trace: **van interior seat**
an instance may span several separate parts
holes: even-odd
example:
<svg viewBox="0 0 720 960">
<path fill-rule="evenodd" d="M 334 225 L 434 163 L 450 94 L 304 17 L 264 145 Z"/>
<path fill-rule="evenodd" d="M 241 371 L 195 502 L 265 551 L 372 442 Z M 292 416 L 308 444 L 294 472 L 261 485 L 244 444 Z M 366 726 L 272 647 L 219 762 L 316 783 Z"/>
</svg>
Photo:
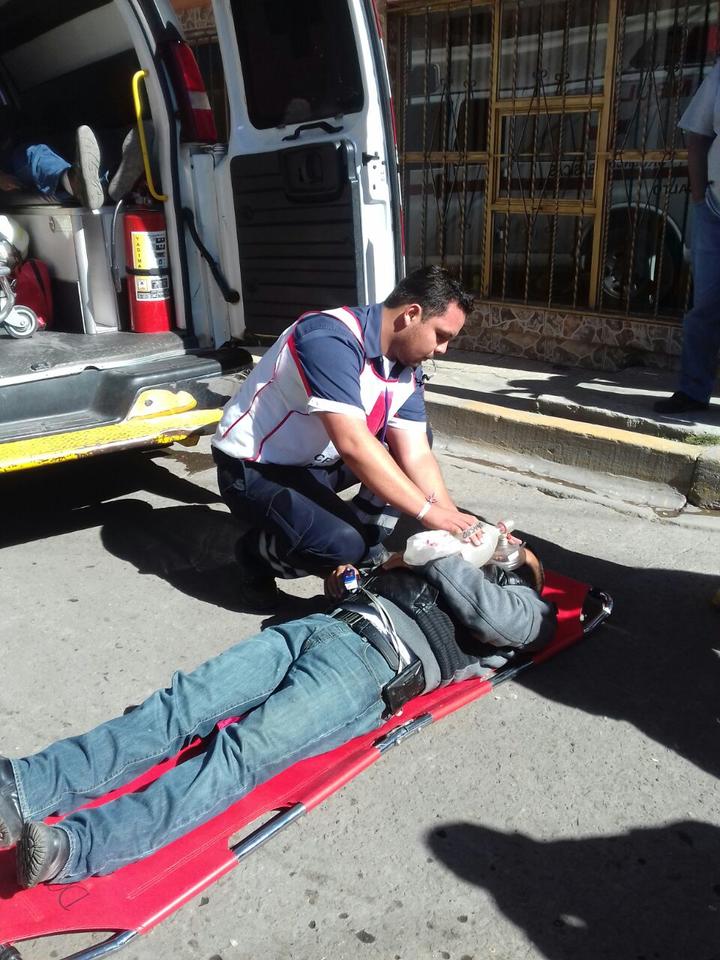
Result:
<svg viewBox="0 0 720 960">
<path fill-rule="evenodd" d="M 35 207 L 40 206 L 47 207 L 50 213 L 62 209 L 60 204 L 45 201 L 42 196 L 37 192 L 22 190 L 17 191 L 8 191 L 0 194 L 0 212 L 7 213 L 13 209 L 19 209 L 31 206 Z"/>
<path fill-rule="evenodd" d="M 33 212 L 38 212 L 36 208 L 40 208 L 49 214 L 58 214 L 85 209 L 79 202 L 73 202 L 61 203 L 56 201 L 46 200 L 40 193 L 28 191 L 12 191 L 0 194 L 0 213 L 5 213 L 11 216 L 13 210 L 19 212 L 28 208 L 33 208 Z M 109 204 L 113 207 L 114 203 L 106 198 L 104 206 Z"/>
</svg>

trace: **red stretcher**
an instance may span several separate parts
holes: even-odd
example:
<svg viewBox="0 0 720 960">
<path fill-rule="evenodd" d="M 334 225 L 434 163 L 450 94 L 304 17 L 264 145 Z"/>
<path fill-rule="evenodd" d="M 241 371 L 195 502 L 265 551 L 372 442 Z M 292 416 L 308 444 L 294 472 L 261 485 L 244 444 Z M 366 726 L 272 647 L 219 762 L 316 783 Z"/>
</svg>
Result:
<svg viewBox="0 0 720 960">
<path fill-rule="evenodd" d="M 559 653 L 595 629 L 612 612 L 612 600 L 606 595 L 574 580 L 548 572 L 544 596 L 558 604 L 559 613 L 557 633 L 551 644 L 535 655 L 514 662 L 488 678 L 469 680 L 433 691 L 406 704 L 401 716 L 390 719 L 383 727 L 322 755 L 302 761 L 255 789 L 216 818 L 170 844 L 144 860 L 124 867 L 112 874 L 71 884 L 46 884 L 24 891 L 16 885 L 14 849 L 0 852 L 0 960 L 18 960 L 21 956 L 15 944 L 51 935 L 90 932 L 110 932 L 110 939 L 73 954 L 65 960 L 94 960 L 116 951 L 151 929 L 234 867 L 285 827 L 307 813 L 405 739 L 448 714 L 492 691 L 498 684 Z M 202 743 L 195 743 L 174 758 L 164 762 L 126 786 L 86 806 L 95 806 L 123 793 L 139 789 L 182 760 L 188 751 L 202 749 Z M 274 816 L 235 845 L 229 845 L 231 836 L 272 812 Z"/>
</svg>

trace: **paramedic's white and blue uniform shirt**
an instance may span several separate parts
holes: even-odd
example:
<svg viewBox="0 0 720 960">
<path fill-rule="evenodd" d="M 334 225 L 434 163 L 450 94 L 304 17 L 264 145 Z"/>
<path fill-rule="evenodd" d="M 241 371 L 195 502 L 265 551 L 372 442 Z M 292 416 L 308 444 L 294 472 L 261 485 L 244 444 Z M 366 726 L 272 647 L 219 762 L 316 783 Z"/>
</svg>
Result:
<svg viewBox="0 0 720 960">
<path fill-rule="evenodd" d="M 391 363 L 380 351 L 382 304 L 365 307 L 342 308 L 304 315 L 283 333 L 226 406 L 212 443 L 229 456 L 253 462 L 303 466 L 333 464 L 340 458 L 317 413 L 338 412 L 364 420 L 372 434 L 382 439 L 387 428 L 426 431 L 426 418 L 422 384 L 422 370 Z"/>
</svg>

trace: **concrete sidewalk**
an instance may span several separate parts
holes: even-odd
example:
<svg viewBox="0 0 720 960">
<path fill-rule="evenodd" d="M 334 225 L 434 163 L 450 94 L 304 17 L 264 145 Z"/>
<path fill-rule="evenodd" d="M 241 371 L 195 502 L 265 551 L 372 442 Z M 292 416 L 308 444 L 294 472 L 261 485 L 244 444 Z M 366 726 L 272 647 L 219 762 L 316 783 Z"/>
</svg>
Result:
<svg viewBox="0 0 720 960">
<path fill-rule="evenodd" d="M 675 390 L 676 374 L 639 367 L 611 373 L 549 364 L 492 354 L 452 350 L 440 360 L 423 365 L 429 377 L 425 398 L 434 432 L 444 438 L 468 441 L 525 457 L 538 458 L 552 470 L 552 464 L 670 487 L 681 499 L 704 509 L 720 510 L 720 398 L 714 398 L 710 410 L 692 419 L 663 417 L 653 413 L 653 402 Z M 265 351 L 256 347 L 250 349 L 256 363 Z"/>
<path fill-rule="evenodd" d="M 452 350 L 435 367 L 428 363 L 427 403 L 434 429 L 440 433 L 561 464 L 614 475 L 670 485 L 691 503 L 704 508 L 720 509 L 720 399 L 713 399 L 710 410 L 691 419 L 663 417 L 652 412 L 653 401 L 674 391 L 676 374 L 639 367 L 611 373 Z"/>
</svg>

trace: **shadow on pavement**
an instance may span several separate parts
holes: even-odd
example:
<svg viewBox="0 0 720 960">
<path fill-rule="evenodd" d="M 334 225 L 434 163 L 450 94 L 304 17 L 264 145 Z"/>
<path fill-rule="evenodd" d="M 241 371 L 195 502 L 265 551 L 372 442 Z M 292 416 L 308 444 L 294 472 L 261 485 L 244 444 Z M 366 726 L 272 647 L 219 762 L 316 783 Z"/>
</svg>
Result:
<svg viewBox="0 0 720 960">
<path fill-rule="evenodd" d="M 652 409 L 656 399 L 670 395 L 675 388 L 672 382 L 664 382 L 653 376 L 653 372 L 643 369 L 638 372 L 638 381 L 634 388 L 629 382 L 627 377 L 614 378 L 605 370 L 600 376 L 596 371 L 575 372 L 570 370 L 554 374 L 544 381 L 516 378 L 507 381 L 507 388 L 496 390 L 496 395 L 502 397 L 503 405 L 514 405 L 511 401 L 518 395 L 522 397 L 529 395 L 535 401 L 541 396 L 552 396 L 561 398 L 582 407 L 597 408 L 640 418 L 661 424 L 680 425 L 702 432 L 703 428 L 720 426 L 720 406 L 713 403 L 708 411 L 696 411 L 684 416 L 659 414 Z"/>
<path fill-rule="evenodd" d="M 435 857 L 463 880 L 487 891 L 499 908 L 549 960 L 718 960 L 720 956 L 720 827 L 691 820 L 604 837 L 542 841 L 520 833 L 507 833 L 477 824 L 453 823 L 436 827 L 426 839 Z"/>
<path fill-rule="evenodd" d="M 235 546 L 239 533 L 238 524 L 226 510 L 211 509 L 209 505 L 184 505 L 154 508 L 146 503 L 133 500 L 116 505 L 120 508 L 106 518 L 101 531 L 102 544 L 114 555 L 133 564 L 141 574 L 150 574 L 163 578 L 178 590 L 199 600 L 237 612 L 246 611 L 237 598 L 238 570 L 235 558 Z M 295 597 L 281 593 L 281 607 L 275 615 L 263 623 L 268 626 L 327 608 L 327 601 L 320 597 L 311 598 Z"/>
<path fill-rule="evenodd" d="M 235 545 L 238 535 L 238 526 L 228 512 L 212 509 L 207 505 L 184 505 L 155 508 L 146 502 L 125 500 L 122 509 L 108 515 L 102 525 L 101 538 L 104 546 L 110 553 L 134 565 L 140 574 L 150 574 L 163 578 L 180 591 L 199 600 L 240 612 L 243 608 L 237 604 L 237 566 L 235 560 Z"/>
<path fill-rule="evenodd" d="M 537 396 L 526 396 L 524 391 L 516 397 L 511 390 L 479 390 L 471 388 L 466 388 L 442 384 L 434 384 L 428 390 L 428 397 L 437 394 L 453 397 L 463 400 L 474 400 L 497 405 L 518 410 L 528 410 L 535 411 L 537 406 L 536 402 Z"/>
<path fill-rule="evenodd" d="M 567 550 L 560 546 L 532 536 L 532 544 L 548 568 L 567 574 L 609 593 L 615 599 L 613 617 L 594 634 L 547 665 L 524 673 L 516 681 L 542 696 L 592 714 L 610 717 L 631 723 L 646 735 L 714 775 L 720 774 L 720 655 L 720 612 L 709 603 L 719 585 L 717 576 L 677 570 L 629 567 Z"/>
<path fill-rule="evenodd" d="M 8 546 L 53 536 L 102 524 L 106 517 L 125 507 L 125 502 L 112 502 L 139 492 L 149 493 L 186 504 L 208 504 L 221 502 L 219 495 L 187 479 L 176 476 L 163 465 L 163 455 L 158 453 L 137 452 L 107 455 L 15 473 L 0 477 L 0 494 L 3 504 L 3 520 L 0 530 L 0 546 Z"/>
</svg>

